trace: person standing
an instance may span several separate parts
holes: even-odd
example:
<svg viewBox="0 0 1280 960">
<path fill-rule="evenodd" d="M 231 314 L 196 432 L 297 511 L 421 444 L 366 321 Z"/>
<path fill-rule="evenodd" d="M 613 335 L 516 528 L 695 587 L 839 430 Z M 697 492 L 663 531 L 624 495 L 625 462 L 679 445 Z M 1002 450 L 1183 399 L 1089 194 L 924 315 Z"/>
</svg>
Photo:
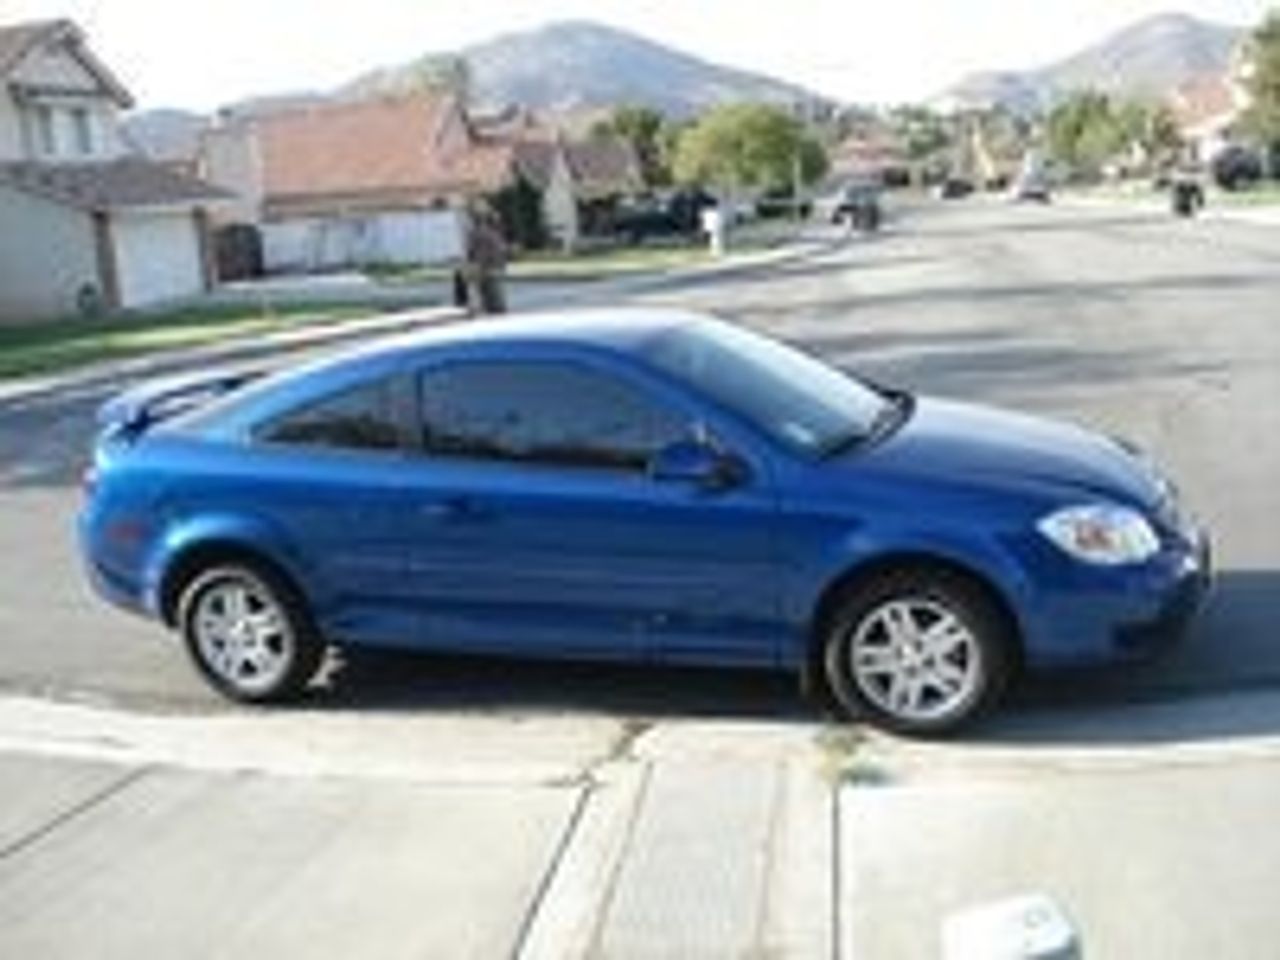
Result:
<svg viewBox="0 0 1280 960">
<path fill-rule="evenodd" d="M 468 306 L 473 314 L 499 314 L 507 311 L 503 286 L 503 275 L 507 260 L 507 248 L 497 216 L 487 205 L 479 204 L 471 212 L 466 238 L 464 272 L 466 282 Z"/>
</svg>

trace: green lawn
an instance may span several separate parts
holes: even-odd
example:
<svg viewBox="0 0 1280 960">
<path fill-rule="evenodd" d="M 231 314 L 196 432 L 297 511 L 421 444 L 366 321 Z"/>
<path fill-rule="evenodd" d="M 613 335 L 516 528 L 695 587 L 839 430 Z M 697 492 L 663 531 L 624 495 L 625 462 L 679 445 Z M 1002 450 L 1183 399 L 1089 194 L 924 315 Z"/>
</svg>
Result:
<svg viewBox="0 0 1280 960">
<path fill-rule="evenodd" d="M 1280 205 L 1280 183 L 1271 182 L 1252 189 L 1231 192 L 1218 190 L 1213 192 L 1211 196 L 1212 202 L 1219 203 L 1229 206 L 1255 206 Z"/>
<path fill-rule="evenodd" d="M 0 380 L 62 370 L 94 362 L 204 344 L 224 339 L 249 337 L 304 325 L 328 324 L 371 314 L 368 307 L 345 305 L 294 305 L 282 306 L 240 305 L 223 307 L 191 308 L 167 313 L 127 314 L 102 319 L 66 318 L 44 322 L 0 325 Z"/>
<path fill-rule="evenodd" d="M 523 281 L 567 282 L 588 282 L 615 278 L 631 274 L 671 269 L 704 262 L 711 258 L 705 246 L 699 245 L 678 246 L 652 246 L 607 248 L 596 250 L 586 250 L 571 254 L 558 251 L 534 251 L 521 254 L 508 265 L 507 274 L 509 279 Z M 391 285 L 404 285 L 447 282 L 452 278 L 453 267 L 442 265 L 419 267 L 374 267 L 366 270 L 367 275 L 378 282 Z"/>
</svg>

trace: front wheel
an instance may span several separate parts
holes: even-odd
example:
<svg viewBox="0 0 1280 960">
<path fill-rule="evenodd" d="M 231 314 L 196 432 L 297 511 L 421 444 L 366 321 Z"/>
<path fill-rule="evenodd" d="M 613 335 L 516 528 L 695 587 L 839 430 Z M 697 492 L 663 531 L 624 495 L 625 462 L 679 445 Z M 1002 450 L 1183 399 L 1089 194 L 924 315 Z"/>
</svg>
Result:
<svg viewBox="0 0 1280 960">
<path fill-rule="evenodd" d="M 239 702 L 260 703 L 284 701 L 300 694 L 319 667 L 325 650 L 301 598 L 288 582 L 262 565 L 236 562 L 213 567 L 194 577 L 181 593 L 178 622 L 188 652 L 203 677 L 220 693 Z"/>
<path fill-rule="evenodd" d="M 867 718 L 875 725 L 907 735 L 936 735 L 951 732 L 977 717 L 1001 698 L 1011 673 L 1013 639 L 1005 617 L 983 589 L 967 580 L 944 571 L 900 571 L 872 579 L 851 591 L 832 619 L 826 636 L 825 673 L 831 690 L 846 716 Z"/>
</svg>

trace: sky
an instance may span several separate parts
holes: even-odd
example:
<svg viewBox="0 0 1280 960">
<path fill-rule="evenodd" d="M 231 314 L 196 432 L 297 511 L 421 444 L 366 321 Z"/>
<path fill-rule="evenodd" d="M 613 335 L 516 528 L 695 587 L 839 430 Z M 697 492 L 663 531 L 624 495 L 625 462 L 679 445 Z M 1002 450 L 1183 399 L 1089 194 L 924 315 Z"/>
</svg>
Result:
<svg viewBox="0 0 1280 960">
<path fill-rule="evenodd" d="M 1141 17 L 1170 10 L 1170 0 L 718 0 L 363 0 L 358 3 L 293 0 L 0 0 L 0 22 L 66 16 L 87 29 L 92 47 L 119 75 L 143 108 L 174 107 L 202 111 L 252 95 L 333 88 L 374 67 L 399 63 L 428 52 L 454 49 L 507 32 L 564 19 L 590 19 L 633 31 L 716 62 L 772 74 L 848 102 L 889 103 L 929 98 L 972 70 L 1031 68 L 1070 54 Z M 1205 18 L 1241 25 L 1259 22 L 1274 0 L 1182 0 L 1176 9 Z"/>
</svg>

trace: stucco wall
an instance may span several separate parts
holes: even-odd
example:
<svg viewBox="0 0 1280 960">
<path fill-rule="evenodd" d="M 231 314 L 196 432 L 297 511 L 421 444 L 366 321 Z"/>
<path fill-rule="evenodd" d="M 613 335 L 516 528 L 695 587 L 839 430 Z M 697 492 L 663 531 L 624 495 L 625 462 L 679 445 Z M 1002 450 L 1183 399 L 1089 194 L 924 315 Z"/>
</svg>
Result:
<svg viewBox="0 0 1280 960">
<path fill-rule="evenodd" d="M 251 125 L 243 122 L 231 122 L 226 125 L 207 130 L 202 137 L 199 154 L 199 173 L 205 180 L 235 193 L 236 201 L 217 205 L 214 211 L 215 221 L 220 224 L 233 223 L 257 224 L 260 219 L 262 194 L 261 169 L 256 136 Z"/>
<path fill-rule="evenodd" d="M 76 312 L 77 293 L 85 283 L 100 286 L 91 215 L 0 185 L 0 300 L 0 322 L 46 319 Z"/>
</svg>

